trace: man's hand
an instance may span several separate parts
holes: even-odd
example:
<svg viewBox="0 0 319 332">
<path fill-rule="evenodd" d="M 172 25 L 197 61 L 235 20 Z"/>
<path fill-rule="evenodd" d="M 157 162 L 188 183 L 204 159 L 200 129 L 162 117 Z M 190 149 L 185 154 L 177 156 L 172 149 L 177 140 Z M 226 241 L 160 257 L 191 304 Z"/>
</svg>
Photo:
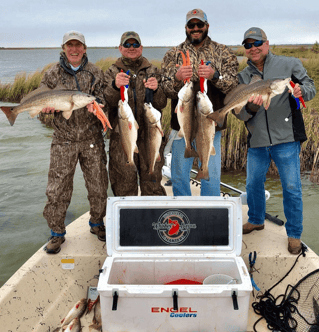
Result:
<svg viewBox="0 0 319 332">
<path fill-rule="evenodd" d="M 47 108 L 43 108 L 41 112 L 45 113 L 49 113 L 60 112 L 60 110 L 55 110 L 55 108 L 51 107 L 45 107 Z"/>
<path fill-rule="evenodd" d="M 86 106 L 89 112 L 94 114 L 95 116 L 96 114 L 96 110 L 94 108 L 93 101 Z M 99 104 L 99 105 L 102 109 L 104 106 L 105 105 Z"/>
<path fill-rule="evenodd" d="M 246 105 L 246 109 L 247 109 L 252 113 L 257 113 L 260 107 L 263 103 L 263 99 L 261 95 L 256 95 L 258 96 L 252 95 L 248 100 L 248 101 Z M 269 106 L 268 104 L 267 109 Z"/>
<path fill-rule="evenodd" d="M 155 91 L 158 87 L 158 83 L 155 77 L 151 77 L 146 81 L 144 78 L 144 83 L 145 87 Z"/>
<path fill-rule="evenodd" d="M 128 85 L 129 83 L 130 76 L 123 72 L 121 72 L 117 74 L 115 80 L 115 84 L 117 88 L 120 88 L 122 86 Z"/>
<path fill-rule="evenodd" d="M 175 75 L 176 79 L 180 81 L 183 81 L 191 78 L 193 74 L 192 67 L 191 65 L 187 66 L 180 66 L 178 70 Z"/>
<path fill-rule="evenodd" d="M 215 71 L 210 65 L 205 65 L 200 64 L 199 66 L 198 73 L 199 77 L 202 77 L 206 79 L 211 80 L 213 78 Z"/>
<path fill-rule="evenodd" d="M 302 95 L 301 89 L 299 84 L 298 83 L 294 86 L 293 90 L 289 89 L 289 93 L 292 93 L 293 94 L 295 98 L 299 98 L 303 96 Z"/>
</svg>

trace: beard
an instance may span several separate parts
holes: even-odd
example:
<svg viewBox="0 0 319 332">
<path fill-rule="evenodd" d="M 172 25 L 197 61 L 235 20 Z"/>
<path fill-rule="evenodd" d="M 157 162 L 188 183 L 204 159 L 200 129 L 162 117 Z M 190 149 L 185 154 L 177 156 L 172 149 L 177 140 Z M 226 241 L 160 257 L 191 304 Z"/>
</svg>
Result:
<svg viewBox="0 0 319 332">
<path fill-rule="evenodd" d="M 196 31 L 193 30 L 189 32 L 186 31 L 187 38 L 190 42 L 191 44 L 196 45 L 200 44 L 207 36 L 208 34 L 208 29 L 205 29 L 202 33 L 200 37 L 199 38 L 195 38 L 191 35 Z M 197 30 L 196 32 L 198 32 Z"/>
</svg>

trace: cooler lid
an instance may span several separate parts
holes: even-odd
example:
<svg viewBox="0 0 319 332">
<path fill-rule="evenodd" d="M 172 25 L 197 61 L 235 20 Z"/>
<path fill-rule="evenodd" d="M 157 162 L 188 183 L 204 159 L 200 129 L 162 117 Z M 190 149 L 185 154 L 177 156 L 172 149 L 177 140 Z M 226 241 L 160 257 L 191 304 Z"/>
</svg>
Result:
<svg viewBox="0 0 319 332">
<path fill-rule="evenodd" d="M 126 197 L 108 197 L 106 220 L 107 252 L 109 256 L 138 256 L 179 255 L 183 256 L 192 255 L 200 255 L 211 256 L 228 255 L 239 256 L 241 252 L 242 238 L 242 206 L 240 197 L 203 197 L 185 196 L 181 197 L 155 196 L 130 196 Z"/>
</svg>

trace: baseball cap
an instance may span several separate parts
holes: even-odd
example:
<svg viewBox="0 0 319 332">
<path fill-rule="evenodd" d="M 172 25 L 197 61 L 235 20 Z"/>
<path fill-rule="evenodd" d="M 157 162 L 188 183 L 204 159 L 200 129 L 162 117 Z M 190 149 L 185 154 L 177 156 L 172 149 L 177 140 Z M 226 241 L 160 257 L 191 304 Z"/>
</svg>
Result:
<svg viewBox="0 0 319 332">
<path fill-rule="evenodd" d="M 194 9 L 190 11 L 189 11 L 186 16 L 186 24 L 192 19 L 198 19 L 205 23 L 207 23 L 207 16 L 204 11 L 203 11 L 200 9 Z"/>
<path fill-rule="evenodd" d="M 141 41 L 139 36 L 136 32 L 132 31 L 126 31 L 128 32 L 124 32 L 121 37 L 121 41 L 120 44 L 123 45 L 127 40 L 132 38 L 133 39 L 137 40 L 140 45 L 141 43 Z"/>
<path fill-rule="evenodd" d="M 246 31 L 244 35 L 244 39 L 242 43 L 243 45 L 245 41 L 245 40 L 249 38 L 257 40 L 267 41 L 267 37 L 264 31 L 261 29 L 257 27 L 252 27 Z"/>
<path fill-rule="evenodd" d="M 77 31 L 73 31 L 73 30 L 64 34 L 63 39 L 62 47 L 65 43 L 66 43 L 71 40 L 77 40 L 79 41 L 86 46 L 85 41 L 84 35 L 81 33 Z"/>
</svg>

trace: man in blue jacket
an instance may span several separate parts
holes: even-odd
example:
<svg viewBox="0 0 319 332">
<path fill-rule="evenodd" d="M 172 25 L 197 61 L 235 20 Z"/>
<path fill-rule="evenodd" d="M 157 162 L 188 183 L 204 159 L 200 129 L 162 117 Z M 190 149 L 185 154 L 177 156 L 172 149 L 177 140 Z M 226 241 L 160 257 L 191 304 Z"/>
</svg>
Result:
<svg viewBox="0 0 319 332">
<path fill-rule="evenodd" d="M 277 56 L 271 53 L 269 49 L 269 42 L 265 33 L 261 28 L 253 27 L 245 31 L 243 43 L 248 61 L 248 65 L 238 76 L 240 84 L 249 84 L 254 74 L 264 80 L 286 78 L 290 77 L 295 84 L 293 91 L 286 90 L 283 94 L 273 97 L 266 110 L 262 105 L 262 96 L 251 97 L 248 103 L 237 116 L 240 120 L 244 120 L 248 131 L 247 177 L 246 184 L 248 211 L 248 221 L 243 227 L 243 234 L 247 234 L 255 230 L 264 230 L 264 224 L 266 204 L 264 189 L 264 185 L 271 160 L 275 162 L 279 173 L 283 190 L 283 199 L 284 211 L 287 221 L 285 225 L 288 238 L 288 249 L 290 253 L 297 254 L 301 252 L 302 247 L 300 238 L 303 230 L 303 208 L 300 172 L 300 160 L 299 156 L 302 142 L 307 140 L 302 113 L 298 103 L 295 98 L 303 97 L 306 102 L 315 96 L 316 92 L 313 80 L 309 78 L 306 70 L 299 59 L 293 57 Z"/>
</svg>

